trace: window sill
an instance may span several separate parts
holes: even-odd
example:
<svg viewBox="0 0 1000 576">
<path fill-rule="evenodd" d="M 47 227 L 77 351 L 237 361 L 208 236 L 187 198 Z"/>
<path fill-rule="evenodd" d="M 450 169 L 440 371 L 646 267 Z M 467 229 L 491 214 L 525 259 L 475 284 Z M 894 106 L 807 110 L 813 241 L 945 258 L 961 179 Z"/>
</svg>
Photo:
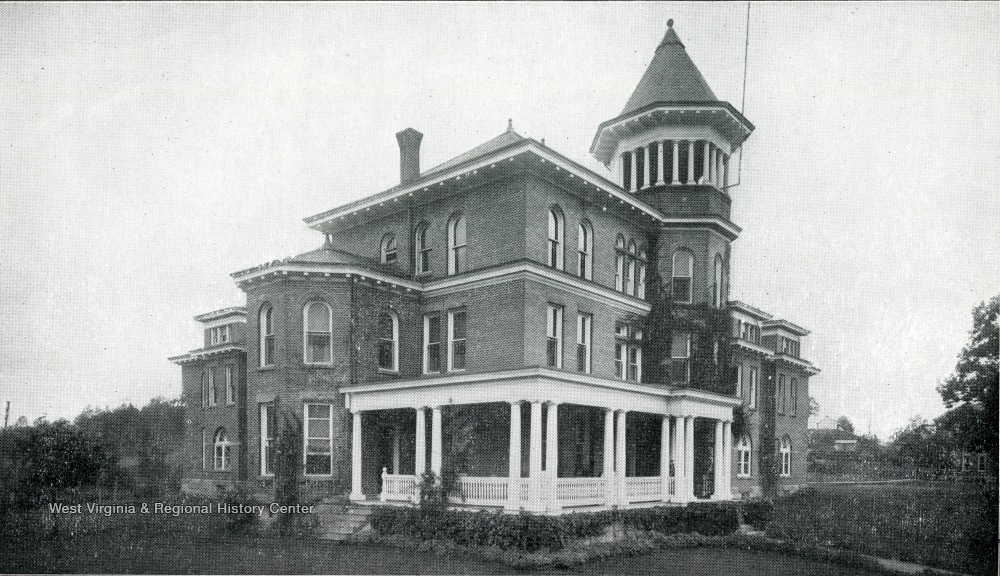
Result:
<svg viewBox="0 0 1000 576">
<path fill-rule="evenodd" d="M 256 369 L 257 372 L 267 372 L 276 370 L 276 366 L 272 364 L 264 366 L 261 366 L 257 368 Z"/>
<path fill-rule="evenodd" d="M 303 363 L 304 367 L 308 369 L 329 369 L 333 367 L 333 363 Z"/>
<path fill-rule="evenodd" d="M 400 371 L 397 369 L 392 369 L 378 368 L 376 373 L 382 374 L 398 376 L 400 375 Z"/>
<path fill-rule="evenodd" d="M 447 373 L 458 373 L 465 372 L 468 370 L 465 368 L 451 368 L 447 370 Z"/>
</svg>

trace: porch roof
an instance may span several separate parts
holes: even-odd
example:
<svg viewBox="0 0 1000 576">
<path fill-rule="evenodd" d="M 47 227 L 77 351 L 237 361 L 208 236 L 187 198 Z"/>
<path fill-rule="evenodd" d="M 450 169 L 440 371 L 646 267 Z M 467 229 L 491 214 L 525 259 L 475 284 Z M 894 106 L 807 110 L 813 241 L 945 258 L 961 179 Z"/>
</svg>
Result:
<svg viewBox="0 0 1000 576">
<path fill-rule="evenodd" d="M 358 385 L 342 388 L 348 407 L 352 412 L 399 408 L 415 408 L 497 402 L 536 401 L 589 406 L 666 415 L 701 417 L 729 421 L 733 420 L 733 408 L 742 402 L 736 397 L 694 389 L 634 383 L 537 367 L 507 371 L 472 374 L 461 373 L 429 378 Z"/>
</svg>

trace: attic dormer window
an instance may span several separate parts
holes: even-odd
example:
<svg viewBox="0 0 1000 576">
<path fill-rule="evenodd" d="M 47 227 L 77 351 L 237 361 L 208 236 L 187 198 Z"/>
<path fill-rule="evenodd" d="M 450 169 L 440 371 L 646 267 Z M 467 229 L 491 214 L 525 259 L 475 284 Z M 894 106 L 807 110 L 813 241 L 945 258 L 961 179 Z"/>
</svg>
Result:
<svg viewBox="0 0 1000 576">
<path fill-rule="evenodd" d="M 209 329 L 209 333 L 210 345 L 217 345 L 230 342 L 230 325 L 225 325 L 223 326 L 215 327 Z"/>
<path fill-rule="evenodd" d="M 386 264 L 395 263 L 397 260 L 397 245 L 393 234 L 389 233 L 383 237 L 381 244 L 380 258 L 381 262 Z"/>
</svg>

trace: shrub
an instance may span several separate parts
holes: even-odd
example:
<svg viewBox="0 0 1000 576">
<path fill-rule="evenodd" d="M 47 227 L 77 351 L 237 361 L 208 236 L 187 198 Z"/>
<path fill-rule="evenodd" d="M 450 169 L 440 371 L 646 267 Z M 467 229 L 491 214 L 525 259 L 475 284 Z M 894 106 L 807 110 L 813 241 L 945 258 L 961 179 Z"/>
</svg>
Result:
<svg viewBox="0 0 1000 576">
<path fill-rule="evenodd" d="M 226 515 L 225 524 L 226 530 L 232 533 L 243 534 L 250 532 L 254 527 L 258 520 L 257 514 L 253 512 L 251 507 L 256 503 L 247 489 L 243 486 L 239 486 L 226 490 L 223 495 L 223 501 L 230 506 L 241 506 L 247 511 L 236 513 L 230 513 Z"/>
<path fill-rule="evenodd" d="M 740 505 L 740 509 L 744 524 L 749 525 L 757 530 L 764 530 L 767 525 L 774 517 L 774 506 L 772 502 L 763 501 L 755 501 L 745 502 Z"/>
</svg>

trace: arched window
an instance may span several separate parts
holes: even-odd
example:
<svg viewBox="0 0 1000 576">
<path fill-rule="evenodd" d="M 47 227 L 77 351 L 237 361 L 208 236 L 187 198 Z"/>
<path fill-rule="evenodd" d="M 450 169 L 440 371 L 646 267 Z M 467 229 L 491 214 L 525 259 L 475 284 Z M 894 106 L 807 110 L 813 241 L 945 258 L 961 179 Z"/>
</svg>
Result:
<svg viewBox="0 0 1000 576">
<path fill-rule="evenodd" d="M 388 233 L 383 236 L 381 243 L 380 258 L 381 262 L 387 264 L 397 262 L 397 246 L 394 234 Z"/>
<path fill-rule="evenodd" d="M 448 244 L 449 248 L 448 261 L 448 274 L 452 275 L 460 273 L 465 269 L 466 263 L 466 220 L 463 214 L 457 214 L 451 217 L 448 227 Z"/>
<path fill-rule="evenodd" d="M 625 292 L 629 295 L 635 295 L 635 284 L 637 279 L 636 275 L 637 269 L 637 247 L 633 239 L 628 242 L 627 269 L 624 283 L 625 287 Z"/>
<path fill-rule="evenodd" d="M 713 297 L 713 305 L 717 308 L 723 307 L 723 295 L 724 291 L 723 280 L 723 259 L 721 255 L 716 255 L 714 261 L 714 277 L 712 289 Z"/>
<path fill-rule="evenodd" d="M 646 295 L 646 280 L 647 258 L 646 252 L 643 250 L 639 252 L 638 269 L 638 275 L 635 295 L 639 298 L 645 299 Z"/>
<path fill-rule="evenodd" d="M 307 304 L 305 308 L 304 319 L 304 332 L 305 364 L 328 364 L 332 362 L 332 312 L 329 306 L 323 302 L 315 301 Z"/>
<path fill-rule="evenodd" d="M 258 329 L 259 335 L 259 362 L 261 367 L 272 365 L 274 360 L 274 343 L 275 335 L 274 328 L 273 309 L 269 304 L 265 304 L 260 310 L 259 315 Z"/>
<path fill-rule="evenodd" d="M 593 233 L 591 225 L 586 219 L 580 222 L 578 229 L 578 276 L 588 280 L 592 280 L 593 237 Z"/>
<path fill-rule="evenodd" d="M 378 365 L 380 369 L 394 371 L 398 371 L 399 359 L 399 319 L 395 312 L 389 311 L 385 311 L 379 316 L 378 331 Z"/>
<path fill-rule="evenodd" d="M 739 440 L 736 447 L 737 453 L 737 470 L 736 475 L 739 477 L 749 477 L 751 474 L 751 453 L 752 455 L 751 440 L 747 434 L 743 434 Z"/>
<path fill-rule="evenodd" d="M 672 285 L 673 301 L 680 303 L 692 303 L 692 297 L 693 255 L 689 252 L 685 250 L 679 250 L 673 254 L 672 277 Z"/>
<path fill-rule="evenodd" d="M 214 447 L 214 469 L 217 471 L 226 471 L 230 469 L 231 459 L 231 446 L 224 428 L 219 428 L 215 434 L 213 443 Z"/>
<path fill-rule="evenodd" d="M 619 234 L 616 239 L 616 290 L 620 291 L 624 291 L 625 263 L 625 241 L 623 235 Z"/>
<path fill-rule="evenodd" d="M 430 255 L 431 249 L 428 240 L 428 231 L 429 227 L 427 223 L 420 223 L 416 229 L 415 234 L 415 273 L 421 274 L 430 272 Z"/>
<path fill-rule="evenodd" d="M 781 470 L 780 472 L 781 476 L 788 477 L 791 473 L 791 442 L 789 436 L 784 436 L 781 441 L 780 447 L 781 463 Z"/>
<path fill-rule="evenodd" d="M 212 406 L 216 405 L 218 401 L 218 393 L 216 388 L 215 379 L 215 373 L 214 369 L 208 369 L 208 383 L 209 405 Z"/>
<path fill-rule="evenodd" d="M 548 266 L 561 270 L 564 269 L 564 221 L 562 213 L 557 207 L 551 207 L 548 212 Z"/>
</svg>

